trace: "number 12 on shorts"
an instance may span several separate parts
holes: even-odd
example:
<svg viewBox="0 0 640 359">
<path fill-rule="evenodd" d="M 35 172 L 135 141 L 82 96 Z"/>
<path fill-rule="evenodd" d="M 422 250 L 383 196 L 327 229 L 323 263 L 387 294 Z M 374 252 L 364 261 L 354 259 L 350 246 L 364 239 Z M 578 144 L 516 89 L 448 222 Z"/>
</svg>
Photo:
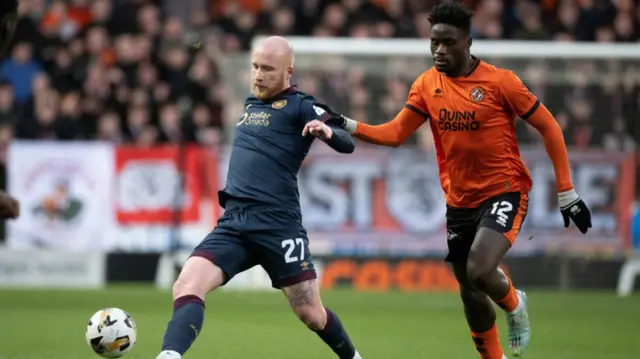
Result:
<svg viewBox="0 0 640 359">
<path fill-rule="evenodd" d="M 294 239 L 289 239 L 283 240 L 281 244 L 282 248 L 286 250 L 284 257 L 286 263 L 291 263 L 301 261 L 303 261 L 305 257 L 305 249 L 304 242 L 303 238 L 296 238 Z M 297 250 L 295 249 L 300 248 Z"/>
<path fill-rule="evenodd" d="M 502 201 L 500 202 L 494 202 L 490 213 L 497 216 L 497 222 L 506 228 L 509 218 L 507 213 L 511 212 L 513 210 L 513 206 L 510 202 L 506 201 Z"/>
</svg>

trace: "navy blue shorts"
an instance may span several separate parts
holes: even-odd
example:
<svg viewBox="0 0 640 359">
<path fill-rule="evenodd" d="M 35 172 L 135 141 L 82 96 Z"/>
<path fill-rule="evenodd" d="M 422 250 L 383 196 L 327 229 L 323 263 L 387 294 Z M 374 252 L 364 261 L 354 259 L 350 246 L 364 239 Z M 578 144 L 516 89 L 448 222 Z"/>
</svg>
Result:
<svg viewBox="0 0 640 359">
<path fill-rule="evenodd" d="M 225 284 L 237 274 L 257 265 L 262 266 L 270 277 L 273 287 L 278 289 L 316 278 L 317 276 L 309 250 L 307 233 L 301 222 L 301 216 L 298 212 L 278 208 L 258 207 L 227 208 L 214 230 L 206 236 L 202 242 L 194 249 L 192 255 L 206 258 L 222 269 L 225 275 Z"/>
</svg>

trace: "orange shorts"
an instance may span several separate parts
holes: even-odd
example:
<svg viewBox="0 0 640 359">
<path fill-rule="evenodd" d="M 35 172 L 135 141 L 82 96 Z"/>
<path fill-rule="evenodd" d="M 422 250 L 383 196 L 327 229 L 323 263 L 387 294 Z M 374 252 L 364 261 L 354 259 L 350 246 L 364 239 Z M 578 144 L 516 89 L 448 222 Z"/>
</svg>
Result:
<svg viewBox="0 0 640 359">
<path fill-rule="evenodd" d="M 477 208 L 461 208 L 447 207 L 447 240 L 449 251 L 446 260 L 450 262 L 466 261 L 477 232 L 481 227 L 486 227 L 503 234 L 512 246 L 524 222 L 528 206 L 528 194 L 519 192 L 509 192 L 490 198 Z"/>
</svg>

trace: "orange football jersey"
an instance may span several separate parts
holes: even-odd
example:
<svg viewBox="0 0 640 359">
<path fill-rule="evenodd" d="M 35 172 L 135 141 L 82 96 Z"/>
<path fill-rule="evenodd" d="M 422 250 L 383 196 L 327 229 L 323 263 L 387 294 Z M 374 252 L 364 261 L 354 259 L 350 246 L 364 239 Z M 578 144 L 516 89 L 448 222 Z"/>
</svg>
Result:
<svg viewBox="0 0 640 359">
<path fill-rule="evenodd" d="M 474 208 L 489 198 L 506 192 L 529 191 L 532 185 L 531 177 L 521 158 L 515 131 L 515 121 L 518 116 L 525 119 L 535 112 L 540 103 L 513 72 L 498 68 L 477 59 L 473 67 L 465 76 L 454 78 L 443 75 L 433 67 L 419 76 L 411 87 L 406 106 L 428 117 L 434 139 L 442 187 L 446 194 L 446 201 L 449 206 L 463 208 Z"/>
</svg>

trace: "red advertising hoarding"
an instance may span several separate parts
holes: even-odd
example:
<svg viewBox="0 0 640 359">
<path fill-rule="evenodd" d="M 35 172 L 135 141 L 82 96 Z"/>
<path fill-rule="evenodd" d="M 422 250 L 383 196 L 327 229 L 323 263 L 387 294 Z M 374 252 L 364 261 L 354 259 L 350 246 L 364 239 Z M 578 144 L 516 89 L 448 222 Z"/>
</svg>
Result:
<svg viewBox="0 0 640 359">
<path fill-rule="evenodd" d="M 118 147 L 115 154 L 116 186 L 116 216 L 118 223 L 123 225 L 140 224 L 188 224 L 200 220 L 201 202 L 207 200 L 215 200 L 213 189 L 219 188 L 217 173 L 217 157 L 210 152 L 198 147 L 161 146 L 148 148 L 130 147 Z M 217 210 L 214 217 L 220 215 Z"/>
</svg>

